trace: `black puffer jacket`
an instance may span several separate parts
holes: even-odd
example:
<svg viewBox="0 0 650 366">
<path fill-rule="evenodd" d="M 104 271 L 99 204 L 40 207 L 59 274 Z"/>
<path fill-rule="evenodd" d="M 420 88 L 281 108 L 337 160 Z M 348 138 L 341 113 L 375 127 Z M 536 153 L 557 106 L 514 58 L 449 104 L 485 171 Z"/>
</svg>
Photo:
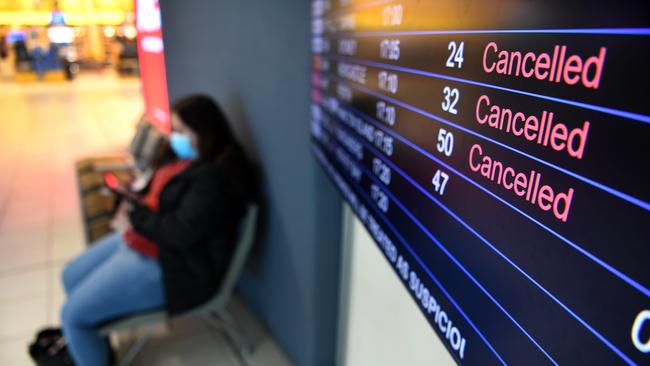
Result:
<svg viewBox="0 0 650 366">
<path fill-rule="evenodd" d="M 196 162 L 175 177 L 165 186 L 160 195 L 160 208 L 158 212 L 154 212 L 144 206 L 135 204 L 129 215 L 132 226 L 139 233 L 157 243 L 159 247 L 159 259 L 162 269 L 166 291 L 167 309 L 171 316 L 198 306 L 210 298 L 218 288 L 232 253 L 237 234 L 237 226 L 245 210 L 246 200 L 235 188 L 223 169 L 218 168 L 214 163 Z"/>
</svg>

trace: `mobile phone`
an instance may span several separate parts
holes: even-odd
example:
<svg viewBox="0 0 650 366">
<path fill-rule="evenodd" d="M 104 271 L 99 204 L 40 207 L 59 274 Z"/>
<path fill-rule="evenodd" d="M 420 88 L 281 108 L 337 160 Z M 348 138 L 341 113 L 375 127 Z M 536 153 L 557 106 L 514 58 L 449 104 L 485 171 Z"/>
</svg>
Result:
<svg viewBox="0 0 650 366">
<path fill-rule="evenodd" d="M 122 198 L 125 198 L 131 200 L 135 200 L 136 196 L 132 193 L 127 190 L 120 182 L 119 178 L 113 173 L 104 173 L 104 181 L 107 187 L 116 195 Z"/>
<path fill-rule="evenodd" d="M 119 180 L 117 176 L 113 173 L 104 173 L 104 181 L 107 187 L 108 187 L 112 190 L 117 190 L 121 188 L 121 185 Z"/>
</svg>

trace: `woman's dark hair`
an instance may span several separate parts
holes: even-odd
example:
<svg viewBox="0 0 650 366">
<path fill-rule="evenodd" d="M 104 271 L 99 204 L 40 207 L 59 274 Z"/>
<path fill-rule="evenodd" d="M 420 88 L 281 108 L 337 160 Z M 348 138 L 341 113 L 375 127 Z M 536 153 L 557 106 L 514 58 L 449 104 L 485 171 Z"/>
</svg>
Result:
<svg viewBox="0 0 650 366">
<path fill-rule="evenodd" d="M 218 106 L 210 97 L 202 95 L 193 95 L 181 99 L 174 103 L 171 110 L 178 115 L 185 125 L 195 132 L 198 137 L 199 160 L 215 161 L 228 147 L 238 144 L 224 114 Z"/>
<path fill-rule="evenodd" d="M 224 114 L 216 103 L 211 97 L 204 95 L 191 95 L 178 100 L 172 105 L 171 112 L 177 114 L 185 125 L 195 132 L 198 138 L 199 161 L 211 162 L 219 166 L 231 180 L 238 193 L 248 196 L 255 195 L 255 175 L 244 151 L 234 134 Z"/>
</svg>

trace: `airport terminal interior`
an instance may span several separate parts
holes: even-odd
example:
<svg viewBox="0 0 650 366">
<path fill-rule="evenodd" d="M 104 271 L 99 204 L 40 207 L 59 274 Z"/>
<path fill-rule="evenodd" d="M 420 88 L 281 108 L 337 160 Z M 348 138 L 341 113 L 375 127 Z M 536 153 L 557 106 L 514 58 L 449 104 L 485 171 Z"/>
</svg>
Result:
<svg viewBox="0 0 650 366">
<path fill-rule="evenodd" d="M 0 262 L 0 365 L 31 365 L 27 346 L 39 328 L 60 325 L 60 310 L 65 297 L 60 279 L 63 266 L 86 247 L 74 163 L 82 157 L 122 154 L 133 134 L 137 115 L 143 108 L 139 80 L 135 77 L 124 78 L 111 69 L 94 72 L 82 73 L 74 82 L 25 84 L 4 79 L 0 85 L 0 108 L 3 118 L 3 126 L 0 138 L 1 201 L 0 236 L 1 249 Z M 156 330 L 157 334 L 140 353 L 133 365 L 241 365 L 238 357 L 221 334 L 196 319 L 184 319 Z M 240 300 L 232 305 L 262 347 L 257 355 L 248 362 L 252 365 L 290 365 L 286 357 Z M 121 342 L 129 342 L 128 335 Z"/>
<path fill-rule="evenodd" d="M 323 366 L 650 365 L 650 152 L 650 93 L 650 16 L 639 1 L 433 0 L 0 0 L 0 366 L 206 366 Z"/>
</svg>

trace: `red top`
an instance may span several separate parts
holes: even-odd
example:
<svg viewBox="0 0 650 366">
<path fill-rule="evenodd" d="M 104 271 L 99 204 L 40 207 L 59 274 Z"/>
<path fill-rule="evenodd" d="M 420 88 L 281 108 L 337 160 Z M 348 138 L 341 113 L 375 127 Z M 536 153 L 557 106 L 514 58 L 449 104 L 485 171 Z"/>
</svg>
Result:
<svg viewBox="0 0 650 366">
<path fill-rule="evenodd" d="M 154 211 L 159 211 L 159 201 L 161 192 L 170 180 L 188 167 L 192 161 L 188 160 L 179 160 L 165 165 L 156 170 L 152 179 L 149 190 L 145 196 L 139 202 Z M 131 229 L 126 230 L 123 237 L 126 243 L 133 249 L 143 255 L 149 257 L 157 258 L 159 253 L 158 245 L 153 241 Z"/>
</svg>

